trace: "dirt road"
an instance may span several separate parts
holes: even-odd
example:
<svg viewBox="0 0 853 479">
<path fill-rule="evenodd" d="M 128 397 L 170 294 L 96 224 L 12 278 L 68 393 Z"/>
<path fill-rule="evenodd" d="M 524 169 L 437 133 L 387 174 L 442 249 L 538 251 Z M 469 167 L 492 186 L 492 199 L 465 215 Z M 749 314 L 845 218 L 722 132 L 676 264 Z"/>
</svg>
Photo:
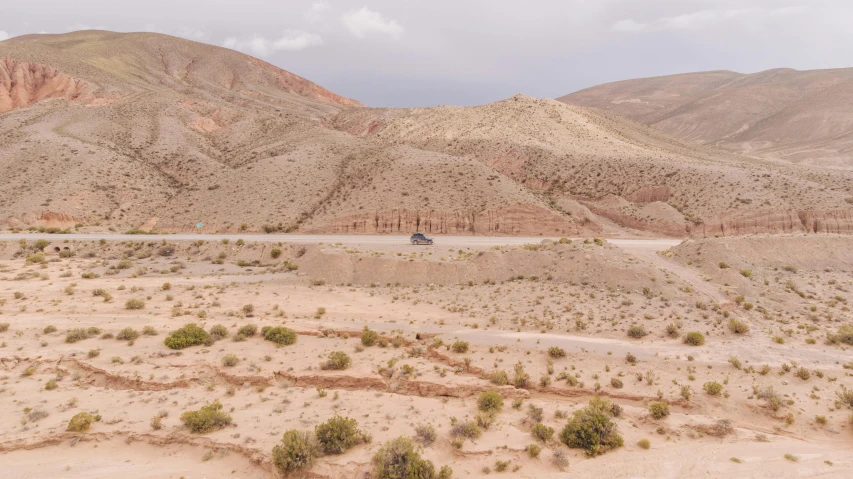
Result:
<svg viewBox="0 0 853 479">
<path fill-rule="evenodd" d="M 234 241 L 241 239 L 248 242 L 278 242 L 302 244 L 339 243 L 353 246 L 360 245 L 409 245 L 409 236 L 363 235 L 301 235 L 279 234 L 262 235 L 252 234 L 166 234 L 144 235 L 109 234 L 72 234 L 60 235 L 38 234 L 0 234 L 0 241 L 30 240 L 45 239 L 50 241 L 73 240 L 140 241 L 159 241 L 164 239 L 174 241 L 194 241 L 198 240 L 213 241 L 227 240 Z M 560 238 L 528 237 L 449 236 L 435 236 L 436 245 L 459 247 L 482 247 L 506 245 L 517 245 L 540 242 L 544 239 L 558 240 Z M 654 239 L 606 239 L 608 243 L 630 250 L 655 251 L 664 250 L 679 244 L 682 240 L 666 238 L 656 238 Z"/>
</svg>

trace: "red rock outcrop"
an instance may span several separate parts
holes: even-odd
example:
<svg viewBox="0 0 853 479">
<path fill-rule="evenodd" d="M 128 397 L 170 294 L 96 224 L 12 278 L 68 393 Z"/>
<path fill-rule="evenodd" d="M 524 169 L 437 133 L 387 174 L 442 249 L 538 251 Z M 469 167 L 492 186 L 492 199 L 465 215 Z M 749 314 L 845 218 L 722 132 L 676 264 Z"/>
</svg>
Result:
<svg viewBox="0 0 853 479">
<path fill-rule="evenodd" d="M 853 234 L 853 209 L 839 209 L 835 210 L 764 210 L 726 214 L 698 226 L 694 229 L 694 236 L 712 237 L 717 236 L 736 236 L 750 234 L 777 233 L 822 233 Z"/>
<path fill-rule="evenodd" d="M 496 210 L 487 210 L 472 212 L 455 212 L 390 210 L 340 217 L 328 223 L 314 225 L 305 229 L 306 233 L 364 233 L 369 234 L 425 232 L 429 234 L 554 235 L 577 235 L 588 231 L 586 227 L 545 209 L 529 205 L 518 205 Z"/>
<path fill-rule="evenodd" d="M 15 109 L 28 107 L 41 100 L 53 98 L 63 98 L 69 100 L 77 100 L 86 97 L 88 89 L 87 85 L 84 81 L 70 77 L 48 66 L 35 63 L 21 62 L 11 58 L 0 59 L 0 113 L 4 113 Z"/>
</svg>

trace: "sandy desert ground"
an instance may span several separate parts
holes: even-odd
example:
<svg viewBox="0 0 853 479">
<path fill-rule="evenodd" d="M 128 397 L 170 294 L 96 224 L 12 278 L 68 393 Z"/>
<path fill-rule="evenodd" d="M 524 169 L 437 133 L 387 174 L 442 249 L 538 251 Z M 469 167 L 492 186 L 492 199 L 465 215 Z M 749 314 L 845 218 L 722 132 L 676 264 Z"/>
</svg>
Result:
<svg viewBox="0 0 853 479">
<path fill-rule="evenodd" d="M 375 471 L 374 456 L 387 442 L 400 437 L 412 438 L 417 453 L 445 477 L 665 477 L 851 477 L 853 464 L 851 321 L 853 263 L 848 236 L 795 235 L 693 240 L 653 249 L 586 239 L 478 246 L 443 244 L 427 247 L 329 241 L 315 244 L 134 238 L 120 241 L 69 239 L 4 241 L 0 245 L 0 438 L 0 465 L 6 477 L 133 478 L 279 477 L 273 451 L 287 431 L 311 431 L 338 415 L 355 420 L 358 431 L 340 452 L 318 452 L 312 466 L 294 471 L 292 477 L 362 478 Z M 611 403 L 601 415 L 623 439 L 622 444 L 596 456 L 566 444 L 568 424 L 597 397 Z M 178 349 L 167 348 L 169 334 L 191 322 L 214 334 L 204 344 Z M 185 415 L 217 401 L 225 417 L 203 432 L 193 432 Z M 295 342 L 281 345 L 265 338 L 264 327 L 292 329 Z M 79 413 L 92 414 L 87 429 L 69 425 Z M 685 343 L 691 332 L 702 335 L 702 345 Z M 322 367 L 336 351 L 334 364 L 345 369 Z M 495 391 L 503 401 L 487 401 Z"/>
</svg>

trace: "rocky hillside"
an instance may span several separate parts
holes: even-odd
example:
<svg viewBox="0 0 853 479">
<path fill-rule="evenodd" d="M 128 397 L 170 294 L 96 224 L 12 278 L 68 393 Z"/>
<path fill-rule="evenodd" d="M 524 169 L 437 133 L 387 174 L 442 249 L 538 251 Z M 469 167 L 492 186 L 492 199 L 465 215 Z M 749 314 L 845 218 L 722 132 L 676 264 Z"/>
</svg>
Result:
<svg viewBox="0 0 853 479">
<path fill-rule="evenodd" d="M 799 71 L 788 69 L 772 70 L 748 75 L 726 71 L 703 72 L 615 82 L 586 89 L 560 98 L 562 102 L 607 110 L 651 126 L 662 132 L 700 144 L 718 146 L 731 151 L 797 163 L 853 168 L 853 68 L 835 70 Z"/>
<path fill-rule="evenodd" d="M 757 232 L 797 231 L 850 233 L 853 228 L 853 173 L 757 160 L 676 140 L 662 133 L 610 113 L 522 96 L 483 106 L 416 109 L 370 109 L 277 67 L 238 52 L 158 34 L 87 31 L 60 35 L 33 35 L 0 42 L 0 178 L 0 228 L 23 229 L 34 227 L 78 228 L 82 231 L 126 230 L 195 231 L 200 223 L 202 232 L 291 231 L 322 233 L 407 233 L 417 229 L 436 234 L 593 235 L 733 235 Z"/>
</svg>

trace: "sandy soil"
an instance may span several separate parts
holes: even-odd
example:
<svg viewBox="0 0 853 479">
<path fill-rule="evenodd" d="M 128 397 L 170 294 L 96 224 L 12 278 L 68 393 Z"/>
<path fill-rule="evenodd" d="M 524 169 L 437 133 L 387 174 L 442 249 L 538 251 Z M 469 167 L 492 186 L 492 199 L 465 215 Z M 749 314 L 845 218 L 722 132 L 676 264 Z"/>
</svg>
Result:
<svg viewBox="0 0 853 479">
<path fill-rule="evenodd" d="M 416 425 L 433 424 L 437 438 L 420 453 L 438 467 L 451 466 L 454 477 L 672 477 L 849 477 L 853 468 L 851 408 L 838 399 L 843 386 L 850 386 L 849 345 L 824 345 L 823 336 L 850 322 L 853 281 L 849 268 L 826 271 L 819 257 L 833 254 L 843 237 L 761 237 L 704 241 L 697 246 L 711 256 L 699 263 L 694 241 L 659 253 L 581 242 L 424 249 L 412 256 L 408 246 L 375 244 L 276 245 L 283 253 L 273 260 L 269 244 L 173 241 L 57 242 L 75 252 L 60 258 L 48 244 L 43 264 L 33 243 L 0 242 L 0 322 L 10 325 L 0 336 L 0 409 L 0 466 L 14 477 L 107 478 L 121 472 L 122 477 L 277 477 L 270 453 L 287 429 L 308 430 L 337 414 L 353 418 L 372 439 L 341 454 L 320 456 L 311 470 L 314 477 L 360 478 L 371 472 L 371 457 L 387 440 L 415 434 Z M 569 416 L 597 395 L 610 399 L 624 408 L 615 421 L 626 445 L 593 459 L 557 439 Z M 504 407 L 479 437 L 454 444 L 452 422 L 475 419 L 479 393 L 496 389 L 505 399 Z M 784 273 L 802 283 L 805 298 L 761 280 L 776 254 L 793 248 L 811 251 L 812 263 Z M 175 351 L 163 345 L 166 334 L 189 322 L 227 327 L 228 335 L 214 343 Z M 405 284 L 410 268 L 453 266 L 489 273 L 532 268 L 524 277 L 494 276 L 490 280 L 443 282 L 441 273 Z M 179 416 L 219 399 L 233 424 L 201 435 L 188 431 Z M 235 342 L 237 329 L 247 324 L 290 327 L 297 332 L 297 343 L 279 347 L 257 335 Z M 755 260 L 749 285 L 714 276 L 705 264 Z M 557 430 L 553 439 L 542 443 L 531 435 L 530 404 L 543 409 L 542 423 Z M 101 416 L 86 432 L 66 432 L 70 418 L 83 410 Z M 320 365 L 332 351 L 344 351 L 352 360 L 346 370 L 322 370 Z M 493 384 L 492 373 L 503 369 L 512 381 L 516 366 L 530 377 L 523 386 Z M 352 260 L 356 283 L 326 276 L 345 259 Z M 388 345 L 364 347 L 359 338 L 365 325 L 387 339 Z M 67 330 L 92 327 L 102 330 L 88 339 L 67 343 Z M 659 399 L 669 403 L 669 417 L 653 419 L 648 405 Z M 681 338 L 689 330 L 705 334 L 704 346 L 686 345 Z M 390 261 L 398 281 L 370 281 Z M 732 317 L 749 324 L 748 334 L 735 334 L 726 327 Z M 148 332 L 131 341 L 113 338 L 126 327 Z M 724 393 L 713 397 L 702 389 L 709 380 L 721 383 Z M 566 453 L 570 464 L 561 470 L 552 461 L 559 450 Z M 625 332 L 639 324 L 650 334 L 634 339 Z M 543 450 L 538 458 L 529 457 L 524 448 L 537 442 Z M 719 419 L 732 422 L 720 436 L 712 427 Z M 142 310 L 125 309 L 129 299 L 143 300 Z M 565 357 L 549 357 L 551 346 L 564 349 Z M 766 398 L 768 390 L 781 401 L 774 409 Z M 467 342 L 467 352 L 449 348 L 455 342 Z M 230 367 L 222 362 L 231 353 L 238 361 Z M 160 429 L 151 427 L 154 416 L 162 416 Z M 643 438 L 651 441 L 647 451 L 636 444 Z M 508 461 L 507 471 L 498 473 L 499 461 Z M 725 254 L 728 244 L 741 252 Z"/>
</svg>

